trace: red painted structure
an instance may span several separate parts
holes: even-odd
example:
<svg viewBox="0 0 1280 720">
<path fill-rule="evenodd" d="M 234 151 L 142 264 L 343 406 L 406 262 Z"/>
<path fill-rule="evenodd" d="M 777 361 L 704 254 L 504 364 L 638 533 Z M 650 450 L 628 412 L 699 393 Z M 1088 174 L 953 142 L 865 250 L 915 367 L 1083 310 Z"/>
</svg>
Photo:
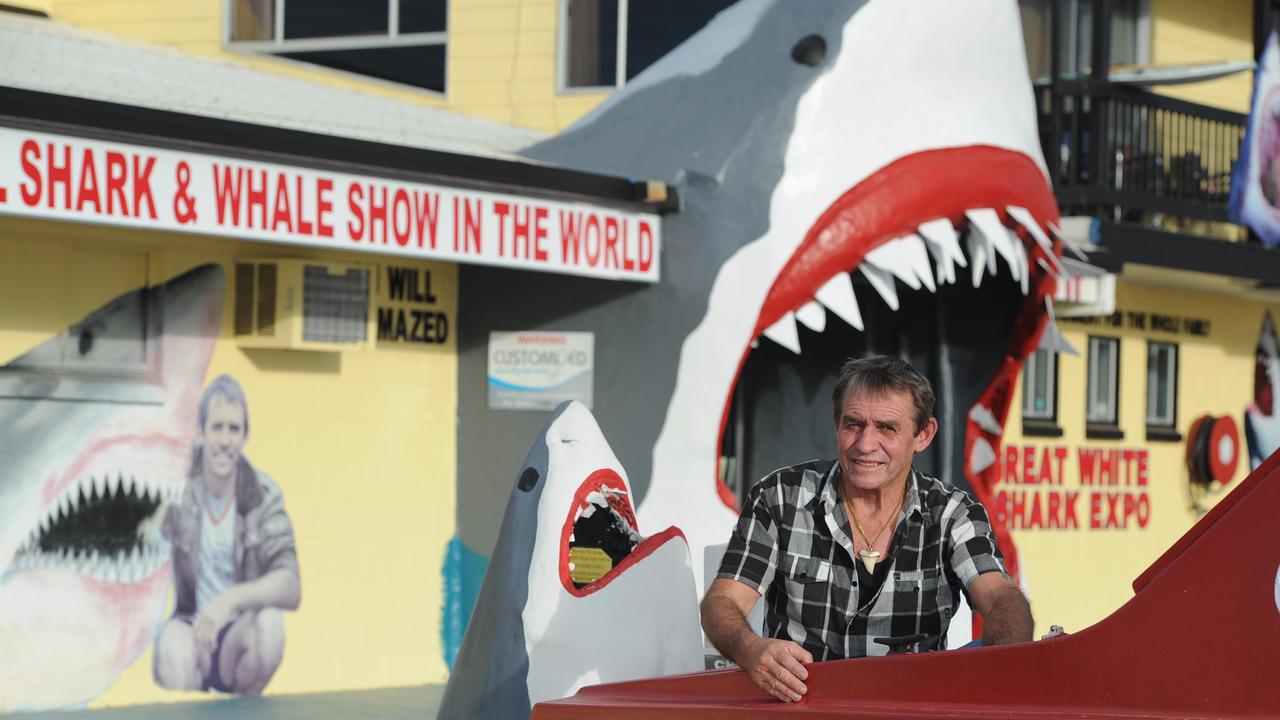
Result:
<svg viewBox="0 0 1280 720">
<path fill-rule="evenodd" d="M 581 718 L 985 718 L 1020 719 L 1109 718 L 1280 718 L 1280 580 L 1280 455 L 1278 451 L 1204 517 L 1134 582 L 1135 596 L 1106 619 L 1075 634 L 1019 645 L 810 664 L 809 693 L 797 704 L 782 704 L 754 688 L 742 671 L 730 670 L 588 687 L 572 697 L 536 705 L 534 720 Z"/>
</svg>

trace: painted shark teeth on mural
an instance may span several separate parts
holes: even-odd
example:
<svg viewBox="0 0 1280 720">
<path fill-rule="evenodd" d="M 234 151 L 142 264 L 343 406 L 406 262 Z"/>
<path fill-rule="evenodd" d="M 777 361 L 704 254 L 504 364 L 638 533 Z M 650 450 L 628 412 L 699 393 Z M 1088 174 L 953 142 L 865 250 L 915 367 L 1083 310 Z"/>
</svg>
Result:
<svg viewBox="0 0 1280 720">
<path fill-rule="evenodd" d="M 761 334 L 798 355 L 802 350 L 796 322 L 816 332 L 824 332 L 826 328 L 825 307 L 859 330 L 865 330 L 850 273 L 859 271 L 891 310 L 898 310 L 901 304 L 895 279 L 915 291 L 925 289 L 935 293 L 939 285 L 956 282 L 956 266 L 971 268 L 973 287 L 980 287 L 984 274 L 995 275 L 998 270 L 997 258 L 1002 259 L 1024 296 L 1030 293 L 1031 256 L 1016 231 L 1003 223 L 996 209 L 978 208 L 965 211 L 968 230 L 965 239 L 969 258 L 961 248 L 960 234 L 950 220 L 941 217 L 918 225 L 918 233 L 895 238 L 870 250 L 855 269 L 835 275 L 816 292 L 813 300 L 786 314 Z M 1057 278 L 1065 277 L 1065 272 L 1054 252 L 1053 242 L 1025 207 L 1008 206 L 1009 223 L 1024 228 L 1041 252 L 1036 253 L 1036 265 Z"/>
<path fill-rule="evenodd" d="M 100 469 L 86 472 L 76 481 L 70 482 L 48 506 L 15 552 L 14 569 L 46 567 L 72 570 L 104 582 L 135 582 L 149 576 L 167 560 L 169 549 L 160 532 L 161 520 L 169 502 L 176 500 L 181 491 L 181 485 L 121 471 Z M 150 506 L 148 515 L 140 522 L 133 546 L 101 553 L 95 548 L 52 548 L 74 533 L 59 530 L 59 525 L 74 527 L 82 515 L 101 511 L 100 503 L 126 502 L 136 505 Z"/>
</svg>

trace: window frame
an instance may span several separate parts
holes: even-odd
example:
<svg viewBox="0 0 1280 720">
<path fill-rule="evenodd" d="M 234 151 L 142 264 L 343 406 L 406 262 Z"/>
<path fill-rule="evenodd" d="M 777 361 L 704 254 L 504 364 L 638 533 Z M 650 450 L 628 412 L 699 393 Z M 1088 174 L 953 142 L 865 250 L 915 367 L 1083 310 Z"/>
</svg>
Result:
<svg viewBox="0 0 1280 720">
<path fill-rule="evenodd" d="M 556 93 L 561 94 L 587 94 L 603 92 L 611 92 L 626 85 L 627 29 L 627 17 L 629 10 L 629 0 L 613 0 L 617 5 L 617 20 L 615 28 L 615 46 L 616 50 L 614 83 L 609 85 L 572 86 L 568 84 L 569 46 L 569 7 L 572 0 L 558 0 L 556 52 Z"/>
<path fill-rule="evenodd" d="M 1085 368 L 1086 376 L 1085 407 L 1086 437 L 1104 439 L 1122 439 L 1124 435 L 1120 428 L 1120 410 L 1121 342 L 1119 337 L 1109 336 L 1089 335 Z M 1098 353 L 1096 348 L 1105 343 L 1113 348 L 1108 370 L 1111 380 L 1110 388 L 1112 415 L 1111 419 L 1100 419 L 1093 417 L 1093 403 L 1095 392 L 1095 359 Z"/>
<path fill-rule="evenodd" d="M 1146 372 L 1146 397 L 1145 420 L 1148 440 L 1181 441 L 1182 437 L 1177 428 L 1178 417 L 1180 349 L 1177 343 L 1149 340 L 1147 344 L 1148 350 Z M 1152 417 L 1152 359 L 1153 351 L 1167 351 L 1171 364 L 1170 378 L 1167 387 L 1169 416 L 1167 420 Z"/>
<path fill-rule="evenodd" d="M 1081 30 L 1079 21 L 1081 0 L 1045 0 L 1045 10 L 1051 13 L 1051 5 L 1056 2 L 1063 2 L 1061 16 L 1065 29 L 1060 34 L 1063 57 L 1060 58 L 1060 70 L 1066 77 L 1075 77 L 1078 73 L 1076 68 L 1088 64 L 1087 60 L 1079 57 L 1079 41 Z M 1134 62 L 1138 65 L 1149 65 L 1152 60 L 1152 37 L 1153 29 L 1151 0 L 1136 0 L 1136 15 L 1134 23 Z M 1053 46 L 1051 21 L 1046 20 L 1046 24 L 1050 25 L 1045 35 L 1050 54 Z M 1042 74 L 1032 77 L 1033 83 L 1039 81 L 1047 83 L 1050 79 L 1048 68 Z M 1110 29 L 1115 30 L 1114 18 Z M 1029 70 L 1032 64 L 1028 56 Z M 1116 64 L 1113 57 L 1111 65 Z M 1024 4 L 1019 2 L 1020 7 Z"/>
<path fill-rule="evenodd" d="M 385 0 L 388 5 L 388 28 L 386 34 L 373 34 L 286 39 L 284 31 L 285 0 L 270 0 L 273 4 L 272 40 L 235 40 L 233 36 L 237 0 L 223 0 L 223 47 L 228 50 L 247 53 L 297 65 L 322 72 L 335 73 L 345 77 L 383 84 L 399 89 L 424 93 L 437 97 L 446 97 L 449 88 L 448 77 L 448 39 L 451 22 L 451 2 L 445 2 L 445 27 L 444 31 L 399 33 L 400 0 Z M 444 89 L 440 91 L 288 57 L 279 53 L 355 50 L 373 50 L 400 47 L 415 47 L 441 46 L 446 51 Z M 292 0 L 299 3 L 306 0 Z"/>
<path fill-rule="evenodd" d="M 1060 365 L 1058 353 L 1044 348 L 1038 348 L 1028 355 L 1024 363 L 1022 375 L 1022 399 L 1021 410 L 1023 430 L 1023 435 L 1054 437 L 1060 437 L 1064 434 L 1058 423 L 1059 386 L 1059 377 Z M 1028 414 L 1028 404 L 1031 397 L 1029 385 L 1036 357 L 1042 353 L 1051 365 L 1048 375 L 1048 409 L 1044 415 Z"/>
</svg>

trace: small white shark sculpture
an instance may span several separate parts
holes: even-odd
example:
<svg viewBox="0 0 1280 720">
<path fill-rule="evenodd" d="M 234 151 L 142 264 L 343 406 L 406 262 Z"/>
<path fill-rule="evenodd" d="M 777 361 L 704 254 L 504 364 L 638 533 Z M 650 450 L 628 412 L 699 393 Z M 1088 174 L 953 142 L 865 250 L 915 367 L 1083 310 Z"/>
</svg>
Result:
<svg viewBox="0 0 1280 720">
<path fill-rule="evenodd" d="M 527 717 L 534 703 L 570 695 L 585 685 L 701 670 L 703 659 L 696 590 L 687 542 L 673 526 L 641 540 L 605 575 L 585 584 L 574 583 L 570 551 L 584 541 L 580 520 L 602 512 L 633 538 L 638 535 L 628 479 L 588 409 L 578 402 L 561 404 L 540 434 L 517 475 L 490 564 L 438 714 L 439 720 Z"/>
</svg>

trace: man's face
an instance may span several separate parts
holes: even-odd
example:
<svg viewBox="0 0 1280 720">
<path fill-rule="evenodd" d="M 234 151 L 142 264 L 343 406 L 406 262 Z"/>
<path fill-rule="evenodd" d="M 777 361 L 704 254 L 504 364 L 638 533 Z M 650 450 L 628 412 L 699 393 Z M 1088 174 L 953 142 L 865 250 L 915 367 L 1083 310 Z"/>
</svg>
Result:
<svg viewBox="0 0 1280 720">
<path fill-rule="evenodd" d="M 207 479 L 227 480 L 232 476 L 246 440 L 245 415 L 244 406 L 215 394 L 210 400 L 203 430 L 203 469 Z"/>
<path fill-rule="evenodd" d="M 836 432 L 840 466 L 845 483 L 858 490 L 879 490 L 904 480 L 909 472 L 914 454 L 926 448 L 932 440 L 937 428 L 936 420 L 930 418 L 927 424 L 916 433 L 914 421 L 914 408 L 910 394 L 905 391 L 892 391 L 878 394 L 866 393 L 846 393 Z"/>
</svg>

